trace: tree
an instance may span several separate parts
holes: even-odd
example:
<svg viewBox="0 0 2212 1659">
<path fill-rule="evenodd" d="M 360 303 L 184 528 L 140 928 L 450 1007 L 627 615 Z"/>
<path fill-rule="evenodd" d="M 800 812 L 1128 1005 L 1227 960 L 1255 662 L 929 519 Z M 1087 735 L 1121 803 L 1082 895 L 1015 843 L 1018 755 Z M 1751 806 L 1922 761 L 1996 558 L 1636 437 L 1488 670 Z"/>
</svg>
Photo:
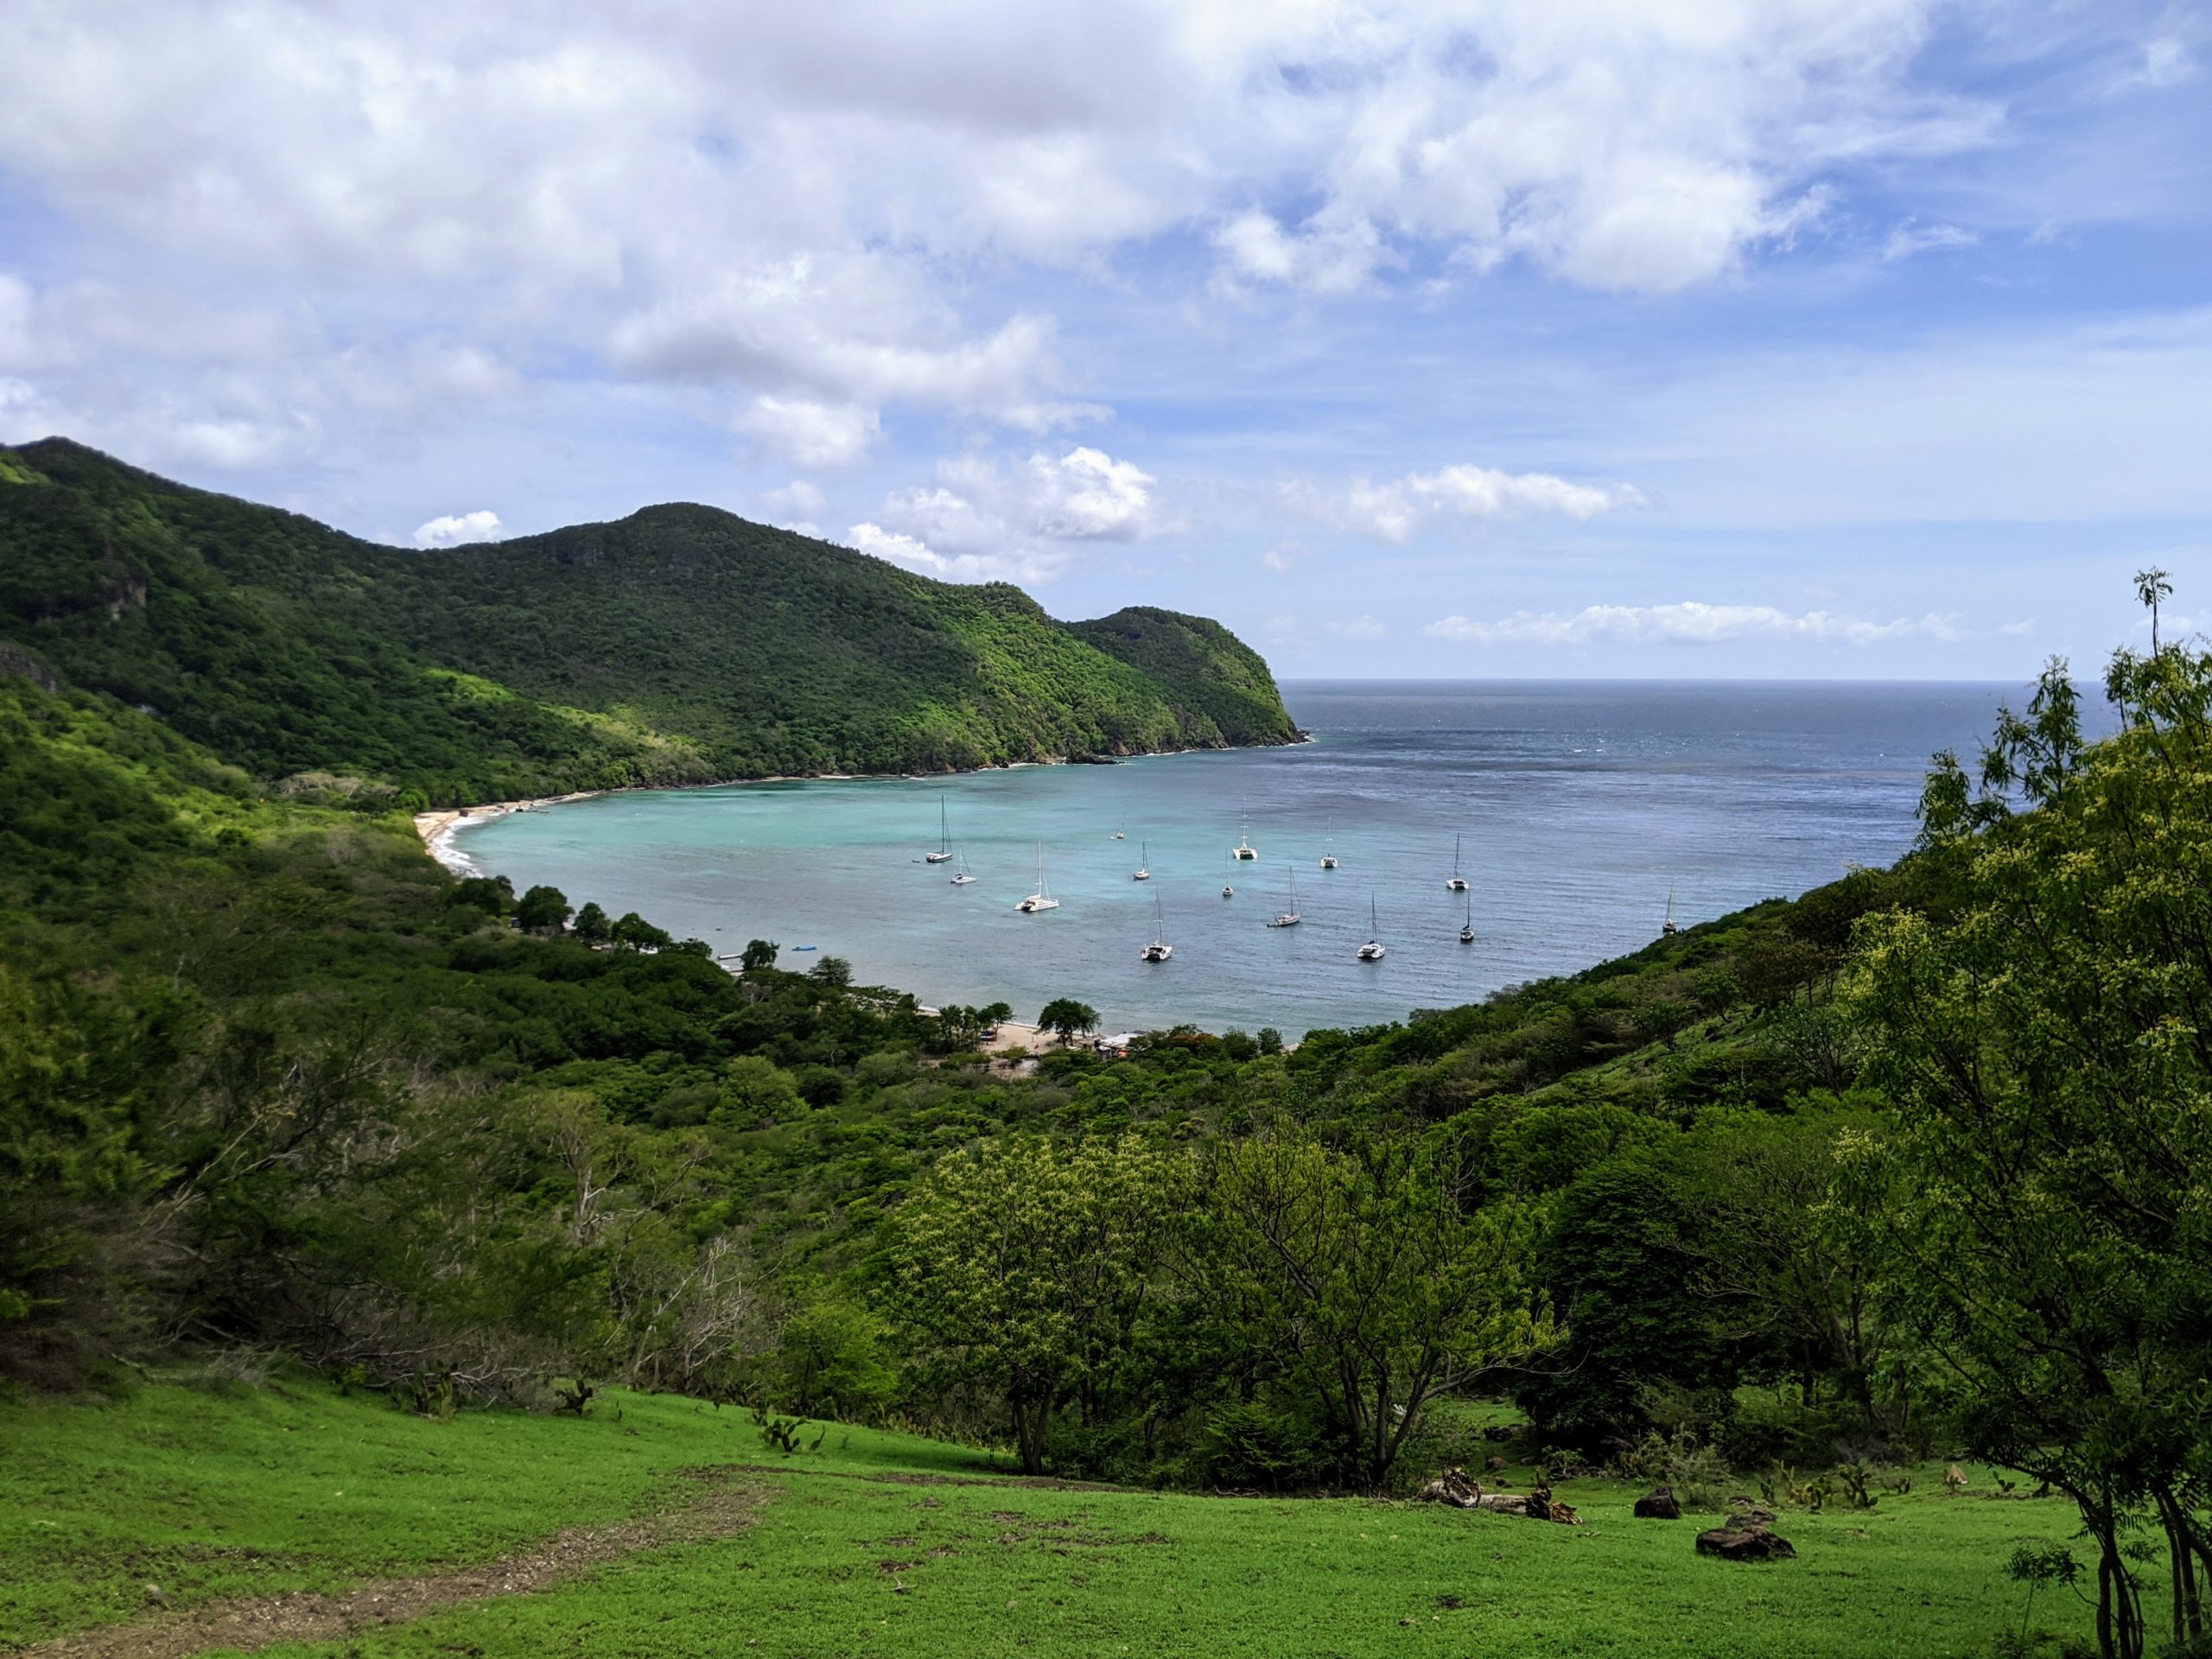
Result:
<svg viewBox="0 0 2212 1659">
<path fill-rule="evenodd" d="M 577 940 L 595 946 L 606 943 L 611 938 L 612 923 L 601 906 L 594 901 L 588 901 L 576 912 L 572 931 Z"/>
<path fill-rule="evenodd" d="M 1075 999 L 1062 997 L 1048 1002 L 1040 1012 L 1038 1023 L 1040 1028 L 1054 1033 L 1063 1044 L 1070 1044 L 1077 1034 L 1095 1029 L 1099 1017 L 1096 1009 Z"/>
<path fill-rule="evenodd" d="M 883 1357 L 885 1321 L 862 1304 L 832 1291 L 822 1291 L 809 1298 L 784 1325 L 778 1351 L 778 1368 L 787 1408 L 802 1414 L 851 1416 L 870 1411 L 891 1395 L 897 1380 Z"/>
<path fill-rule="evenodd" d="M 894 1313 L 941 1382 L 988 1387 L 1003 1399 L 1024 1472 L 1043 1473 L 1047 1427 L 1057 1407 L 1072 1396 L 1090 1417 L 1103 1413 L 1128 1362 L 1133 1326 L 1156 1287 L 1155 1269 L 1189 1184 L 1187 1161 L 1131 1135 L 1116 1142 L 1095 1139 L 1069 1152 L 1039 1138 L 992 1141 L 941 1160 L 918 1191 L 893 1217 L 892 1266 L 899 1293 Z"/>
<path fill-rule="evenodd" d="M 2161 649 L 2158 630 L 2161 601 L 2171 595 L 2173 589 L 2167 572 L 2161 568 L 2152 567 L 2137 573 L 2135 579 L 2137 596 L 2151 613 L 2152 652 L 2154 657 Z"/>
<path fill-rule="evenodd" d="M 1459 1140 L 1385 1135 L 1338 1149 L 1305 1128 L 1283 1125 L 1224 1147 L 1206 1186 L 1206 1234 L 1189 1255 L 1203 1298 L 1246 1326 L 1249 1339 L 1293 1360 L 1293 1376 L 1342 1433 L 1349 1469 L 1369 1488 L 1380 1491 L 1431 1399 L 1478 1386 L 1553 1346 L 1560 1337 L 1532 1279 L 1536 1216 L 1516 1199 L 1472 1206 L 1473 1173 Z"/>
<path fill-rule="evenodd" d="M 637 912 L 626 913 L 613 924 L 609 935 L 614 944 L 631 950 L 659 949 L 673 944 L 672 937 L 663 930 L 645 921 Z"/>
<path fill-rule="evenodd" d="M 515 898 L 511 880 L 505 876 L 490 877 L 475 876 L 464 878 L 446 892 L 443 902 L 457 908 L 476 909 L 492 916 L 503 915 L 514 905 Z"/>
<path fill-rule="evenodd" d="M 747 943 L 741 957 L 741 965 L 743 971 L 748 974 L 774 968 L 780 947 L 773 943 L 756 938 Z"/>
<path fill-rule="evenodd" d="M 854 974 L 849 960 L 839 956 L 824 954 L 809 969 L 808 978 L 831 990 L 842 991 L 853 984 Z"/>
<path fill-rule="evenodd" d="M 2107 1659 L 2132 1659 L 2145 1651 L 2147 1614 L 2131 1534 L 2146 1521 L 2164 1533 L 2174 1643 L 2195 1643 L 2207 1626 L 2204 1581 L 2212 1572 L 2211 1421 L 2202 1379 L 2212 1375 L 2212 1254 L 2204 1248 L 2212 1213 L 2212 659 L 2177 651 L 2115 657 L 2107 686 L 2126 723 L 2111 740 L 2085 747 L 2066 665 L 2053 662 L 2024 717 L 2005 711 L 1983 757 L 1978 792 L 1955 757 L 1942 757 L 1923 796 L 1923 854 L 1960 893 L 1948 926 L 1904 910 L 1863 922 L 1853 1001 L 1870 1039 L 1869 1073 L 1889 1103 L 1884 1129 L 1848 1141 L 1847 1169 L 1862 1193 L 1888 1296 L 1962 1390 L 1974 1450 L 2069 1493 L 2097 1551 L 2098 1635 Z"/>
<path fill-rule="evenodd" d="M 528 889 L 518 902 L 515 915 L 518 925 L 526 931 L 561 932 L 573 911 L 558 888 L 545 885 L 536 885 Z"/>
</svg>

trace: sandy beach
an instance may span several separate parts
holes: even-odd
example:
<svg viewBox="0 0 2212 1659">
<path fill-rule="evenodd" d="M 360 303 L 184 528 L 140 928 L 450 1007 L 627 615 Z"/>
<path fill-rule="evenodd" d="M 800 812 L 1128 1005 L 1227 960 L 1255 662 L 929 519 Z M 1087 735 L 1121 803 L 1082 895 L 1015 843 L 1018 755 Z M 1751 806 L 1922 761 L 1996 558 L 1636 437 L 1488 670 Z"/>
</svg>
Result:
<svg viewBox="0 0 2212 1659">
<path fill-rule="evenodd" d="M 587 791 L 537 798 L 495 803 L 461 809 L 443 809 L 415 814 L 413 825 L 434 857 L 449 869 L 466 874 L 473 868 L 452 844 L 451 838 L 458 830 L 487 823 L 513 812 L 589 798 L 606 791 Z"/>
</svg>

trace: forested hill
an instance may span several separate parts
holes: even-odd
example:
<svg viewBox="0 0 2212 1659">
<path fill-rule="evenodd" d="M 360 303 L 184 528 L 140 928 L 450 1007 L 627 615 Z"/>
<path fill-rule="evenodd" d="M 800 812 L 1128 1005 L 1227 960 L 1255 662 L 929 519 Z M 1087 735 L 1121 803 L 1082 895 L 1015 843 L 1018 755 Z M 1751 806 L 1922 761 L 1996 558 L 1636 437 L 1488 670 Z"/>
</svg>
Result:
<svg viewBox="0 0 2212 1659">
<path fill-rule="evenodd" d="M 1217 623 L 1149 608 L 1065 626 L 1012 585 L 953 586 L 704 505 L 675 505 L 505 543 L 422 553 L 363 542 L 298 515 L 170 483 L 62 439 L 0 450 L 0 632 L 66 681 L 144 707 L 226 760 L 270 779 L 312 771 L 359 776 L 446 802 L 505 798 L 562 790 L 835 771 L 913 771 L 1185 747 L 1286 742 L 1296 736 L 1264 661 Z"/>
</svg>

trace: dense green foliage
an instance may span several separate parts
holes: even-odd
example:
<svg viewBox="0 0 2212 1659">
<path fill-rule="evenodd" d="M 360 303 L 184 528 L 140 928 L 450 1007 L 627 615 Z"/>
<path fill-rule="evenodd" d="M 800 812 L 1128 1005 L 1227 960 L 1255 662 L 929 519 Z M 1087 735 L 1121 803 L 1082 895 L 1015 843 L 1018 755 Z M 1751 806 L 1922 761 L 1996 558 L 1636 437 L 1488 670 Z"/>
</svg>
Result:
<svg viewBox="0 0 2212 1659">
<path fill-rule="evenodd" d="M 59 440 L 16 448 L 0 478 L 0 639 L 13 640 L 70 683 L 147 707 L 217 754 L 266 779 L 320 771 L 418 790 L 435 802 L 485 801 L 572 789 L 840 771 L 931 770 L 1052 758 L 1289 741 L 1295 735 L 1263 662 L 1216 624 L 1150 609 L 1068 626 L 1011 586 L 949 587 L 866 556 L 701 506 L 677 505 L 514 541 L 424 554 L 366 543 L 296 515 L 168 483 Z"/>
</svg>

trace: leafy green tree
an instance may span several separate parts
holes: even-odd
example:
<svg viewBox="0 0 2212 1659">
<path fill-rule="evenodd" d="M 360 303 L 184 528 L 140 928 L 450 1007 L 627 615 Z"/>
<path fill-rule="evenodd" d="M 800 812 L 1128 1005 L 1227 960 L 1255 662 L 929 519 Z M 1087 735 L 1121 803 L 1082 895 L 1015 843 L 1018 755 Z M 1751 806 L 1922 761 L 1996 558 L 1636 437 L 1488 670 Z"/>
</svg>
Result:
<svg viewBox="0 0 2212 1659">
<path fill-rule="evenodd" d="M 818 984 L 835 991 L 843 991 L 853 984 L 854 976 L 852 965 L 849 959 L 836 955 L 825 954 L 821 956 L 808 971 L 808 977 Z"/>
<path fill-rule="evenodd" d="M 1256 1036 L 1256 1042 L 1259 1053 L 1263 1056 L 1271 1056 L 1283 1052 L 1283 1040 L 1280 1031 L 1271 1027 L 1261 1028 Z"/>
<path fill-rule="evenodd" d="M 749 974 L 774 968 L 779 949 L 776 944 L 756 938 L 748 942 L 741 956 L 741 965 L 744 972 Z"/>
<path fill-rule="evenodd" d="M 2211 1374 L 2212 1237 L 2212 659 L 2168 648 L 2151 657 L 2116 656 L 2106 687 L 2125 724 L 2094 747 L 2082 742 L 2075 690 L 2063 663 L 2052 663 L 2024 716 L 2006 710 L 1982 757 L 1978 790 L 1955 757 L 1942 756 L 1923 797 L 1923 859 L 1945 873 L 1961 897 L 1949 925 L 1904 910 L 1863 922 L 1853 1001 L 1872 1048 L 1868 1073 L 1891 1103 L 1886 1128 L 1847 1143 L 1888 1296 L 1967 1393 L 1963 1417 L 1976 1453 L 2039 1478 L 2071 1496 L 2097 1553 L 2098 1638 L 2108 1659 L 2144 1653 L 2149 1613 L 2130 1534 L 2145 1520 L 2163 1531 L 2171 1631 L 2177 1647 L 2201 1640 L 2207 1621 L 2212 1423 L 2202 1380 Z"/>
<path fill-rule="evenodd" d="M 1096 1009 L 1075 999 L 1062 997 L 1048 1002 L 1040 1012 L 1038 1023 L 1041 1029 L 1054 1033 L 1063 1044 L 1071 1043 L 1076 1035 L 1096 1029 L 1099 1017 Z"/>
<path fill-rule="evenodd" d="M 1516 1199 L 1472 1205 L 1473 1173 L 1458 1141 L 1385 1135 L 1343 1148 L 1330 1146 L 1311 1130 L 1284 1125 L 1223 1147 L 1206 1187 L 1206 1231 L 1188 1255 L 1202 1300 L 1243 1330 L 1245 1343 L 1296 1358 L 1294 1377 L 1343 1433 L 1350 1470 L 1371 1490 L 1382 1490 L 1426 1405 L 1436 1397 L 1494 1383 L 1508 1367 L 1533 1360 L 1560 1338 L 1532 1276 L 1538 1217 Z"/>
<path fill-rule="evenodd" d="M 632 950 L 659 949 L 673 944 L 673 938 L 664 931 L 647 922 L 638 912 L 629 912 L 613 923 L 609 936 L 616 944 Z"/>
<path fill-rule="evenodd" d="M 445 894 L 445 902 L 453 907 L 479 910 L 491 916 L 505 915 L 516 903 L 512 880 L 505 876 L 490 877 L 473 876 L 458 880 Z"/>
<path fill-rule="evenodd" d="M 597 945 L 608 942 L 612 936 L 612 922 L 601 906 L 595 901 L 588 901 L 576 912 L 572 931 L 576 939 L 588 944 Z"/>
<path fill-rule="evenodd" d="M 565 928 L 572 910 L 564 895 L 556 887 L 543 884 L 531 887 L 522 895 L 516 906 L 515 918 L 518 925 L 526 931 L 558 933 Z"/>
<path fill-rule="evenodd" d="M 724 1071 L 712 1121 L 746 1129 L 770 1127 L 799 1115 L 804 1103 L 793 1076 L 763 1057 L 748 1055 L 731 1059 Z"/>
<path fill-rule="evenodd" d="M 1155 1270 L 1189 1182 L 1185 1160 L 1129 1136 L 1116 1143 L 1096 1139 L 1068 1151 L 1038 1138 L 995 1140 L 944 1159 L 893 1219 L 892 1268 L 898 1294 L 893 1307 L 936 1381 L 991 1389 L 1003 1399 L 1024 1472 L 1043 1473 L 1047 1427 L 1056 1407 L 1071 1394 L 1096 1411 L 1128 1361 L 1130 1332 L 1156 1287 Z"/>
<path fill-rule="evenodd" d="M 802 1414 L 851 1417 L 868 1414 L 888 1399 L 896 1388 L 897 1376 L 884 1357 L 887 1329 L 883 1319 L 863 1304 L 834 1291 L 823 1290 L 808 1297 L 784 1325 L 777 1352 L 778 1373 L 787 1408 Z"/>
</svg>

